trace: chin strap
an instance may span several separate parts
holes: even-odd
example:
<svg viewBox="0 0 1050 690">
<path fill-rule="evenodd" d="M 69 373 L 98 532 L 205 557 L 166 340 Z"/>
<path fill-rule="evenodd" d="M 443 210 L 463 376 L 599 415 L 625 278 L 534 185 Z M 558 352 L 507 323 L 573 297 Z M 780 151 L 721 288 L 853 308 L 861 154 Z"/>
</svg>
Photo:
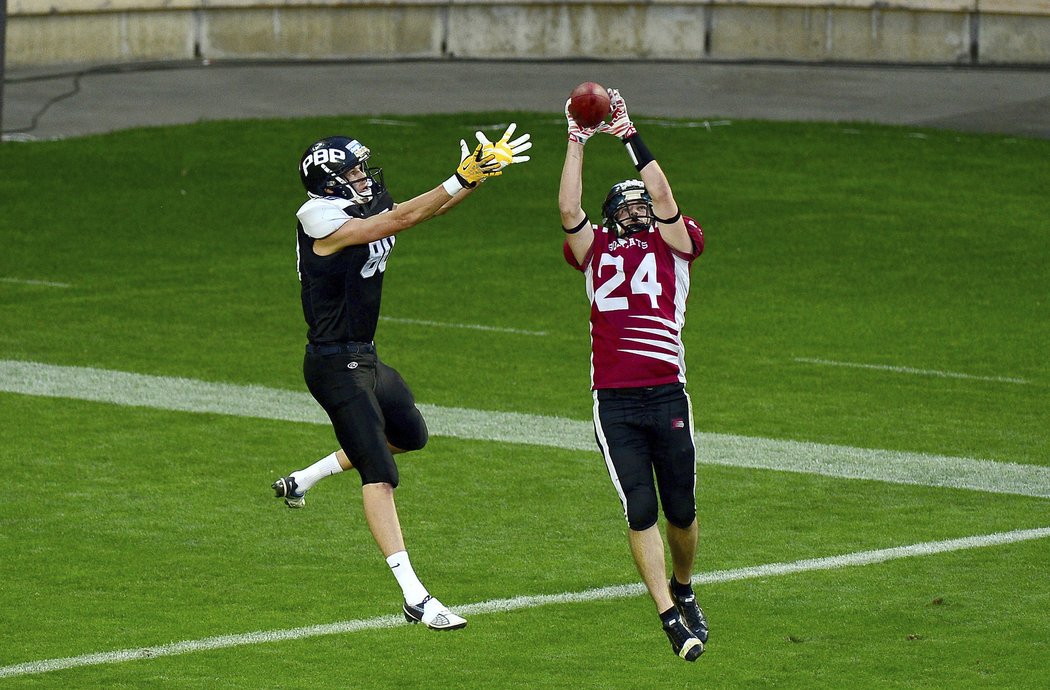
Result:
<svg viewBox="0 0 1050 690">
<path fill-rule="evenodd" d="M 627 237 L 644 232 L 649 229 L 650 226 L 643 223 L 635 224 L 638 229 L 630 230 L 625 224 L 615 220 L 618 230 L 617 234 L 619 238 Z"/>
</svg>

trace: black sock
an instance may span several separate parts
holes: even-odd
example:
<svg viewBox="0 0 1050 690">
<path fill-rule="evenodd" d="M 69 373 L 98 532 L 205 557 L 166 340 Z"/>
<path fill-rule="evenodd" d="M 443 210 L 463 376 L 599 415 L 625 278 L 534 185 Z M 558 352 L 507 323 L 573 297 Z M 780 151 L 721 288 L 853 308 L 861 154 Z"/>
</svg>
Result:
<svg viewBox="0 0 1050 690">
<path fill-rule="evenodd" d="M 671 584 L 671 589 L 674 594 L 679 597 L 688 596 L 693 593 L 691 583 L 682 584 L 677 581 L 676 577 L 672 573 Z"/>
<path fill-rule="evenodd" d="M 659 614 L 662 623 L 665 627 L 671 625 L 675 621 L 679 619 L 679 613 L 673 605 L 672 607 Z"/>
</svg>

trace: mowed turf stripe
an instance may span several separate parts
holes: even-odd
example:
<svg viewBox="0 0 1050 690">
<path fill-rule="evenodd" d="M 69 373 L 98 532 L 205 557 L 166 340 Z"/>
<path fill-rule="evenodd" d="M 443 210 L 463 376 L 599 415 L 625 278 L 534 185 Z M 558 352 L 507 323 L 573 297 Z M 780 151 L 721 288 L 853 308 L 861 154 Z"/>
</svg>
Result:
<svg viewBox="0 0 1050 690">
<path fill-rule="evenodd" d="M 391 317 L 380 316 L 380 320 L 388 322 L 412 325 L 417 325 L 440 328 L 448 328 L 494 332 L 534 336 L 545 336 L 549 334 L 544 331 L 534 331 L 511 328 L 490 326 L 477 324 L 440 322 L 436 321 L 407 318 Z"/>
<path fill-rule="evenodd" d="M 404 624 L 403 617 L 394 615 L 279 630 L 260 631 L 211 637 L 156 646 L 28 662 L 0 667 L 0 678 L 38 674 L 74 668 L 193 653 L 242 646 L 393 627 Z M 1050 537 L 1050 527 L 1039 528 L 975 536 L 818 558 L 702 573 L 694 576 L 694 582 L 700 584 L 716 584 L 734 581 L 875 564 L 906 558 L 1008 544 Z M 541 606 L 621 599 L 641 595 L 645 592 L 644 586 L 639 583 L 612 586 L 550 595 L 534 595 L 492 600 L 455 607 L 456 611 L 466 616 L 536 608 Z"/>
<path fill-rule="evenodd" d="M 957 372 L 934 370 L 900 366 L 870 364 L 838 361 L 814 358 L 795 357 L 794 362 L 822 365 L 865 369 L 907 374 L 972 380 L 1001 383 L 1007 383 L 1027 385 L 1033 383 L 1026 379 L 1012 377 L 994 376 L 981 376 Z"/>
<path fill-rule="evenodd" d="M 0 277 L 0 282 L 6 283 L 26 285 L 63 288 L 69 288 L 73 286 L 71 284 L 51 281 L 29 279 L 22 279 L 7 277 Z"/>
<path fill-rule="evenodd" d="M 994 461 L 702 432 L 697 435 L 698 459 L 701 463 L 927 486 L 954 488 L 1046 498 L 1050 497 L 1050 467 Z M 262 387 L 227 384 L 88 368 L 58 366 L 24 361 L 0 360 L 0 391 L 41 396 L 96 401 L 121 405 L 309 423 L 328 424 L 327 417 L 308 393 Z M 421 405 L 432 434 L 464 439 L 536 445 L 597 453 L 591 423 L 558 417 Z"/>
</svg>

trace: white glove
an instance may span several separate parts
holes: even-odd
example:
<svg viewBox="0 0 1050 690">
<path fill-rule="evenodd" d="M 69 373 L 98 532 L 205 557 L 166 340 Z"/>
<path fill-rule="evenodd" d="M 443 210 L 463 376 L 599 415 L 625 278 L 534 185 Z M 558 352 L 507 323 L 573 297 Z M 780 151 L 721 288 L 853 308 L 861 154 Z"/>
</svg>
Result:
<svg viewBox="0 0 1050 690">
<path fill-rule="evenodd" d="M 528 161 L 531 157 L 520 154 L 532 147 L 529 134 L 525 134 L 513 140 L 509 140 L 516 128 L 516 123 L 511 123 L 500 139 L 496 143 L 491 142 L 483 132 L 477 131 L 475 135 L 482 148 L 483 154 L 492 153 L 500 164 L 500 170 L 510 165 Z"/>
<path fill-rule="evenodd" d="M 569 111 L 569 106 L 572 99 L 567 99 L 565 106 L 565 114 L 568 125 L 568 140 L 585 145 L 588 139 L 597 132 L 607 132 L 610 124 L 603 122 L 593 128 L 586 128 L 581 126 L 574 120 Z"/>
<path fill-rule="evenodd" d="M 612 114 L 611 120 L 606 131 L 622 140 L 627 138 L 636 133 L 637 131 L 627 111 L 626 103 L 617 89 L 610 88 L 608 91 L 610 98 L 610 103 Z"/>
</svg>

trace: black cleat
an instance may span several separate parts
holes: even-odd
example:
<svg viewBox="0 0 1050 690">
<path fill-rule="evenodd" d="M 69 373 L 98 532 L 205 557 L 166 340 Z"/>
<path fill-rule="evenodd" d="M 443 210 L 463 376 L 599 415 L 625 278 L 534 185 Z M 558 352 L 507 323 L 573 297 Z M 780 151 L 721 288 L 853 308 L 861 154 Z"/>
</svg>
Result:
<svg viewBox="0 0 1050 690">
<path fill-rule="evenodd" d="M 669 640 L 673 651 L 680 657 L 686 661 L 693 662 L 704 653 L 704 643 L 692 632 L 688 629 L 680 618 L 676 618 L 670 623 L 664 623 L 663 629 Z"/>
<path fill-rule="evenodd" d="M 272 484 L 276 498 L 283 498 L 287 506 L 294 509 L 299 509 L 305 507 L 305 492 L 298 493 L 295 479 L 290 476 L 288 477 L 282 477 Z"/>
<path fill-rule="evenodd" d="M 670 594 L 675 607 L 687 627 L 705 646 L 708 641 L 708 624 L 703 611 L 696 602 L 695 595 L 691 592 L 685 596 L 677 596 L 669 581 Z"/>
</svg>

